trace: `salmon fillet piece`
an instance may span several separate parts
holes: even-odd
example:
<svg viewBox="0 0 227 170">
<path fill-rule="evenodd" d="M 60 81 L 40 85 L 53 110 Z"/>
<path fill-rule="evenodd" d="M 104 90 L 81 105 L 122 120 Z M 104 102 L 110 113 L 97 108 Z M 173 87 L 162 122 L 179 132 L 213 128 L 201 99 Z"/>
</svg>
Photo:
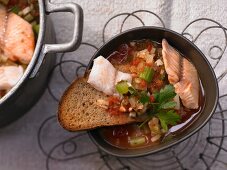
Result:
<svg viewBox="0 0 227 170">
<path fill-rule="evenodd" d="M 11 12 L 8 16 L 6 29 L 5 34 L 5 43 L 4 52 L 5 54 L 10 60 L 15 61 L 19 60 L 21 62 L 25 64 L 28 64 L 32 58 L 35 46 L 35 39 L 31 24 L 30 24 L 19 16 Z"/>
<path fill-rule="evenodd" d="M 162 52 L 163 60 L 165 67 L 165 69 L 168 75 L 168 79 L 171 84 L 174 84 L 178 82 L 180 78 L 180 59 L 181 57 L 179 53 L 171 46 L 168 43 L 164 38 L 162 41 L 162 48 L 163 46 Z"/>
<path fill-rule="evenodd" d="M 197 109 L 199 106 L 199 80 L 197 71 L 193 64 L 188 61 L 188 60 L 184 58 L 172 47 L 171 47 L 165 39 L 163 39 L 162 44 L 162 48 L 163 46 L 162 52 L 165 69 L 167 73 L 169 82 L 174 85 L 175 89 L 175 91 L 179 96 L 181 99 L 182 103 L 186 108 L 193 109 Z"/>
<path fill-rule="evenodd" d="M 6 30 L 5 26 L 6 28 L 7 13 L 5 7 L 0 4 L 0 49 L 2 49 L 4 44 L 4 40 L 5 28 Z"/>
<path fill-rule="evenodd" d="M 0 69 L 0 90 L 8 90 L 12 88 L 19 80 L 23 75 L 23 70 L 22 66 L 1 66 Z"/>
<path fill-rule="evenodd" d="M 191 109 L 197 109 L 199 106 L 199 81 L 197 71 L 196 69 L 187 59 L 183 58 L 183 66 L 182 77 L 180 81 L 174 85 L 176 93 L 179 94 L 180 97 L 184 106 Z"/>
</svg>

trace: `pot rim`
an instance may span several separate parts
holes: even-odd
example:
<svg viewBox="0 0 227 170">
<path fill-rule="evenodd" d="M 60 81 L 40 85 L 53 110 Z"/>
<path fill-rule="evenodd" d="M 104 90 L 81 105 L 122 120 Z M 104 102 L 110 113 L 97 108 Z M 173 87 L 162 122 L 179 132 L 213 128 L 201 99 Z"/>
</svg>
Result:
<svg viewBox="0 0 227 170">
<path fill-rule="evenodd" d="M 38 37 L 36 43 L 34 52 L 31 60 L 24 72 L 23 75 L 13 88 L 8 91 L 1 99 L 0 97 L 0 106 L 4 103 L 9 99 L 11 98 L 13 94 L 17 91 L 28 78 L 29 80 L 29 77 L 39 57 L 41 51 L 41 47 L 43 43 L 44 36 L 45 18 L 44 4 L 43 0 L 38 0 L 39 6 L 39 21 L 40 27 Z"/>
<path fill-rule="evenodd" d="M 205 121 L 198 126 L 191 132 L 185 136 L 176 141 L 174 141 L 170 143 L 165 146 L 158 148 L 154 150 L 147 150 L 147 151 L 143 153 L 131 154 L 120 154 L 114 153 L 104 147 L 97 142 L 95 138 L 94 139 L 95 134 L 93 134 L 95 130 L 91 130 L 87 132 L 90 138 L 97 147 L 109 154 L 115 156 L 120 157 L 124 157 L 128 158 L 133 157 L 139 157 L 160 152 L 171 147 L 184 141 L 193 135 L 206 125 L 214 113 L 216 109 L 218 101 L 219 93 L 219 89 L 218 84 L 215 73 L 211 65 L 206 57 L 202 52 L 195 44 L 185 37 L 177 32 L 174 31 L 170 29 L 161 27 L 153 26 L 141 26 L 143 27 L 138 27 L 130 29 L 116 35 L 109 40 L 100 47 L 95 53 L 92 57 L 86 69 L 86 70 L 85 74 L 89 68 L 90 68 L 92 64 L 94 59 L 101 49 L 105 48 L 105 47 L 108 43 L 122 35 L 132 31 L 138 30 L 153 29 L 157 29 L 162 31 L 166 31 L 176 35 L 186 41 L 195 48 L 200 55 L 203 59 L 210 69 L 215 82 L 215 89 L 214 89 L 216 93 L 215 100 L 213 107 L 210 113 L 205 120 Z"/>
</svg>

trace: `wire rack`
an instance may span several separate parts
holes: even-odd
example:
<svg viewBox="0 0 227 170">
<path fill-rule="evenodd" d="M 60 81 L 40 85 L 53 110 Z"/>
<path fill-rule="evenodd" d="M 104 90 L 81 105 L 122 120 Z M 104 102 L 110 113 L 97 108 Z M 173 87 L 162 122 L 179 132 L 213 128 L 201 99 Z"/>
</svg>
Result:
<svg viewBox="0 0 227 170">
<path fill-rule="evenodd" d="M 161 152 L 143 157 L 135 158 L 120 158 L 109 155 L 98 149 L 90 140 L 86 132 L 82 132 L 74 133 L 62 132 L 62 141 L 50 146 L 51 141 L 54 140 L 54 136 L 50 141 L 45 137 L 47 133 L 51 133 L 51 131 L 60 131 L 55 114 L 45 119 L 40 126 L 37 133 L 38 146 L 46 158 L 45 164 L 47 170 L 52 169 L 61 169 L 63 165 L 55 167 L 53 166 L 57 164 L 67 164 L 71 161 L 72 167 L 78 167 L 77 163 L 89 162 L 93 167 L 92 169 L 106 170 L 125 169 L 208 169 L 227 169 L 227 147 L 225 147 L 227 142 L 226 126 L 227 98 L 224 88 L 222 88 L 219 98 L 218 106 L 216 111 L 209 123 L 197 133 L 185 141 L 166 150 Z M 210 30 L 221 31 L 223 35 L 222 40 L 218 39 L 220 45 L 214 44 L 205 48 L 201 49 L 206 55 L 215 70 L 219 85 L 223 84 L 223 81 L 227 73 L 226 66 L 222 67 L 226 69 L 220 71 L 216 71 L 224 57 L 227 44 L 226 28 L 216 21 L 206 18 L 200 18 L 189 23 L 183 30 L 181 34 L 189 39 L 196 45 L 197 41 L 206 40 Z M 56 109 L 59 98 L 53 90 L 53 86 L 57 86 L 56 84 L 52 84 L 51 81 L 56 75 L 62 77 L 65 82 L 67 87 L 74 78 L 82 74 L 86 68 L 86 64 L 82 63 L 78 60 L 71 59 L 67 59 L 66 54 L 61 54 L 57 63 L 53 68 L 50 74 L 50 81 L 47 88 L 50 95 L 56 102 Z M 119 32 L 123 31 L 127 24 L 127 20 L 133 17 L 133 18 L 137 20 L 144 26 L 146 25 L 139 15 L 143 14 L 150 15 L 157 19 L 160 27 L 161 26 L 165 28 L 165 24 L 161 18 L 156 14 L 150 11 L 144 10 L 140 10 L 130 13 L 121 13 L 114 16 L 109 19 L 104 26 L 102 32 L 102 40 L 104 44 L 107 40 L 106 33 L 108 28 L 114 20 L 123 17 L 120 27 Z M 68 73 L 67 64 L 72 64 L 76 71 L 70 79 L 67 75 Z M 95 52 L 98 48 L 94 45 L 86 42 L 82 42 L 81 47 L 93 49 Z M 195 31 L 196 25 L 209 21 L 210 26 L 207 26 L 199 31 Z M 92 164 L 95 160 L 96 164 Z"/>
</svg>

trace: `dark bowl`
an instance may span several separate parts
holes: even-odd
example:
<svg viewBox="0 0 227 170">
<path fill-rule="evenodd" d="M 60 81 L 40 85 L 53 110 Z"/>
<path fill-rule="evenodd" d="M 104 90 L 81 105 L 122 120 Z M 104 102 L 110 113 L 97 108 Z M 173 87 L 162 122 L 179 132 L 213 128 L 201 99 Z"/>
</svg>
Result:
<svg viewBox="0 0 227 170">
<path fill-rule="evenodd" d="M 181 133 L 175 136 L 171 140 L 167 140 L 159 145 L 155 146 L 147 147 L 139 149 L 121 149 L 111 145 L 102 138 L 99 132 L 99 129 L 92 130 L 88 132 L 92 140 L 99 148 L 108 153 L 116 156 L 123 157 L 133 157 L 142 156 L 153 153 L 161 151 L 179 143 L 183 141 L 191 136 L 197 132 L 208 122 L 215 111 L 218 99 L 218 85 L 216 77 L 214 72 L 210 64 L 202 52 L 193 43 L 183 36 L 178 33 L 168 29 L 156 27 L 141 27 L 126 31 L 114 37 L 106 43 L 95 53 L 90 62 L 88 66 L 88 70 L 92 67 L 93 59 L 101 55 L 105 57 L 109 56 L 113 51 L 115 51 L 120 44 L 125 43 L 131 40 L 150 39 L 154 41 L 159 42 L 164 38 L 175 48 L 187 57 L 195 66 L 198 72 L 205 93 L 205 97 L 204 106 L 200 114 L 196 120 L 187 128 Z"/>
</svg>

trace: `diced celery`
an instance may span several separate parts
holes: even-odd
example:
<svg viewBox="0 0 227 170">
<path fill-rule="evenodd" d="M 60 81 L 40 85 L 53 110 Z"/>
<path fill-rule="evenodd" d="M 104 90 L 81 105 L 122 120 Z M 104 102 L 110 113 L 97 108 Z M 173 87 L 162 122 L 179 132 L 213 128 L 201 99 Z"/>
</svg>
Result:
<svg viewBox="0 0 227 170">
<path fill-rule="evenodd" d="M 150 83 L 152 79 L 154 74 L 154 70 L 150 67 L 147 67 L 147 66 L 143 69 L 145 70 L 141 73 L 140 73 L 139 77 L 143 79 L 149 83 Z"/>
<path fill-rule="evenodd" d="M 31 12 L 34 8 L 34 5 L 32 3 L 30 6 L 30 7 Z"/>
<path fill-rule="evenodd" d="M 127 94 L 128 93 L 128 89 L 129 87 L 127 82 L 125 81 L 121 81 L 117 83 L 115 87 L 118 93 L 121 94 Z"/>
<path fill-rule="evenodd" d="M 30 13 L 28 14 L 24 17 L 25 20 L 29 22 L 33 20 L 34 18 Z"/>
<path fill-rule="evenodd" d="M 148 124 L 145 124 L 145 125 L 141 127 L 141 130 L 143 134 L 150 134 L 151 132 L 149 128 Z"/>
<path fill-rule="evenodd" d="M 34 32 L 37 34 L 39 33 L 39 29 L 40 25 L 38 24 L 34 24 L 33 26 L 32 24 Z"/>
<path fill-rule="evenodd" d="M 130 94 L 135 95 L 137 94 L 136 88 L 135 90 L 131 85 L 129 88 L 128 86 L 128 90 Z"/>
<path fill-rule="evenodd" d="M 128 141 L 131 146 L 133 147 L 142 145 L 146 143 L 146 138 L 143 136 L 139 136 L 141 137 L 135 137 L 131 138 L 130 137 Z"/>
<path fill-rule="evenodd" d="M 38 22 L 35 21 L 31 22 L 32 27 L 33 26 L 38 24 L 36 23 Z"/>
<path fill-rule="evenodd" d="M 20 10 L 18 13 L 19 16 L 22 16 L 23 14 L 22 10 L 21 12 Z"/>
<path fill-rule="evenodd" d="M 24 16 L 31 12 L 31 8 L 29 7 L 27 7 L 23 9 L 22 12 Z"/>
</svg>

